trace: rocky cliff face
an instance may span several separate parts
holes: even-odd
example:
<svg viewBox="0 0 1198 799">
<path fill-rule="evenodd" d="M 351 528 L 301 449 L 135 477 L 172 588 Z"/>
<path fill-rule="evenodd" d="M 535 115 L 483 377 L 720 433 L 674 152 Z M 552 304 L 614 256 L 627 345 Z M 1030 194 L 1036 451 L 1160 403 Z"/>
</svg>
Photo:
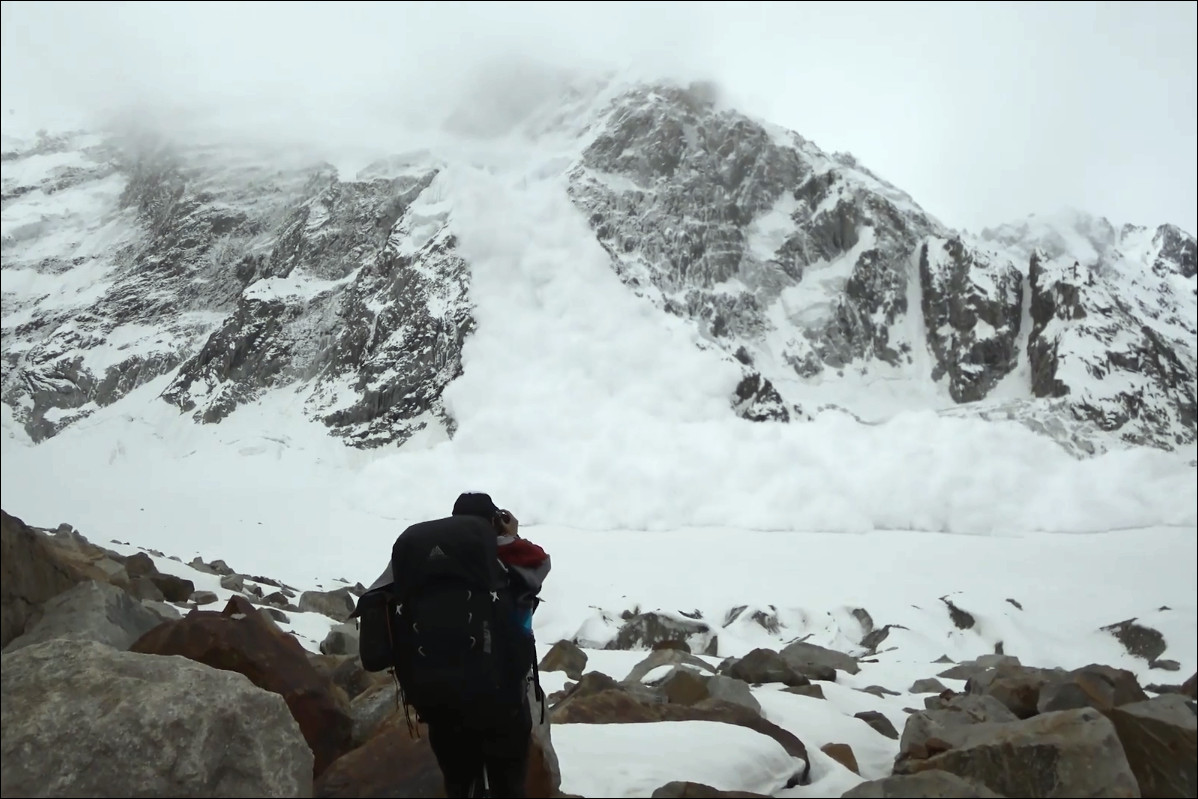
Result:
<svg viewBox="0 0 1198 799">
<path fill-rule="evenodd" d="M 446 222 L 448 210 L 423 197 L 438 172 L 433 165 L 398 162 L 376 167 L 355 181 L 342 181 L 327 164 L 284 170 L 261 166 L 255 157 L 235 161 L 230 151 L 179 151 L 139 142 L 116 146 L 55 139 L 30 152 L 8 154 L 14 175 L 5 174 L 5 204 L 19 200 L 43 222 L 5 230 L 4 400 L 37 441 L 152 379 L 172 375 L 161 396 L 201 422 L 215 422 L 272 388 L 302 384 L 307 412 L 353 443 L 365 446 L 401 440 L 441 414 L 440 392 L 460 371 L 460 347 L 472 324 L 467 303 L 468 271 Z M 22 182 L 23 170 L 49 158 L 79 163 L 51 169 L 39 184 Z M 73 269 L 83 275 L 75 291 L 55 286 L 54 278 Z M 22 293 L 7 291 L 10 274 L 35 284 Z M 92 249 L 88 239 L 116 239 Z"/>
<path fill-rule="evenodd" d="M 1104 220 L 1033 218 L 972 237 L 949 229 L 849 156 L 827 154 L 801 136 L 745 117 L 692 88 L 633 85 L 571 128 L 579 135 L 576 157 L 566 165 L 569 201 L 583 212 L 621 281 L 668 313 L 693 321 L 705 340 L 742 364 L 744 377 L 729 400 L 730 412 L 755 421 L 796 422 L 808 417 L 820 384 L 849 372 L 936 383 L 946 397 L 940 411 L 1018 419 L 1085 452 L 1106 446 L 1095 438 L 1166 447 L 1195 441 L 1195 238 L 1173 227 L 1116 229 Z M 322 163 L 284 161 L 275 153 L 79 136 L 42 139 L 3 154 L 3 401 L 34 441 L 43 439 L 150 381 L 163 380 L 160 397 L 203 423 L 217 423 L 241 405 L 282 389 L 299 392 L 305 412 L 356 447 L 400 443 L 428 424 L 454 429 L 440 396 L 462 370 L 461 347 L 472 331 L 469 263 L 459 254 L 452 219 L 453 196 L 437 177 L 450 165 L 431 156 L 383 161 L 351 178 Z"/>
</svg>

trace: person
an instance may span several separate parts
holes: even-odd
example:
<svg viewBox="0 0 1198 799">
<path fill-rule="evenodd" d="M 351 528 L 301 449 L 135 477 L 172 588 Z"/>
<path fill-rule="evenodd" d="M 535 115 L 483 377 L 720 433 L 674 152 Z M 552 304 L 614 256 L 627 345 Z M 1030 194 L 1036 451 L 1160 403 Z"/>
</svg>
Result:
<svg viewBox="0 0 1198 799">
<path fill-rule="evenodd" d="M 432 713 L 425 716 L 430 746 L 441 770 L 447 797 L 491 796 L 520 798 L 525 796 L 525 778 L 532 725 L 532 713 L 526 685 L 522 687 L 523 701 L 507 716 L 480 721 L 460 713 Z M 535 644 L 532 634 L 532 620 L 543 584 L 551 568 L 551 560 L 545 549 L 519 536 L 519 522 L 511 512 L 499 508 L 487 493 L 467 492 L 459 496 L 453 507 L 452 517 L 477 517 L 493 525 L 496 536 L 498 558 L 505 568 L 515 603 L 514 629 L 526 639 L 520 643 L 531 653 L 532 671 L 521 679 L 535 681 Z"/>
</svg>

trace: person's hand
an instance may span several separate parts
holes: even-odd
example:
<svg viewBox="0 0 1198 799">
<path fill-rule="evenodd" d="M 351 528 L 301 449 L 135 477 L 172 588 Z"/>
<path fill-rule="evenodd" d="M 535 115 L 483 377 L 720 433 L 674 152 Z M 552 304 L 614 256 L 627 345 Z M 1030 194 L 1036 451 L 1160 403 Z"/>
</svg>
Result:
<svg viewBox="0 0 1198 799">
<path fill-rule="evenodd" d="M 519 523 L 517 518 L 509 511 L 505 510 L 501 510 L 496 518 L 496 525 L 501 536 L 505 536 L 518 537 L 518 529 Z"/>
</svg>

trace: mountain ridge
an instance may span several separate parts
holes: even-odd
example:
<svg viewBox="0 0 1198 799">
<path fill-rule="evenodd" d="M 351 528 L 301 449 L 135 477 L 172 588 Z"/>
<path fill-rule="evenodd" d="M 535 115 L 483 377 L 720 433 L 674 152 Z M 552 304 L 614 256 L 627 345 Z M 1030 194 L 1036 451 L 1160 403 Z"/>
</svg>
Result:
<svg viewBox="0 0 1198 799">
<path fill-rule="evenodd" d="M 544 152 L 499 151 L 498 167 L 430 152 L 376 161 L 347 181 L 327 162 L 285 167 L 220 148 L 120 148 L 102 137 L 48 138 L 31 149 L 4 153 L 4 402 L 32 440 L 43 440 L 151 378 L 176 372 L 162 398 L 209 424 L 269 391 L 293 388 L 306 392 L 305 412 L 356 447 L 400 444 L 431 423 L 451 436 L 458 423 L 442 395 L 463 372 L 462 349 L 475 331 L 472 264 L 459 253 L 457 175 L 506 168 L 525 181 L 560 179 L 622 283 L 655 308 L 683 321 L 729 379 L 724 400 L 732 414 L 754 421 L 796 422 L 833 405 L 861 415 L 840 393 L 821 388 L 853 374 L 906 382 L 937 411 L 1015 420 L 1048 434 L 1079 456 L 1123 445 L 1179 446 L 1195 442 L 1194 238 L 1170 225 L 1151 230 L 1078 217 L 1082 234 L 1005 225 L 975 236 L 950 229 L 848 155 L 829 155 L 797 134 L 752 119 L 718 104 L 708 88 L 658 85 L 577 90 L 538 108 L 517 128 Z M 62 280 L 84 292 L 65 296 Z"/>
</svg>

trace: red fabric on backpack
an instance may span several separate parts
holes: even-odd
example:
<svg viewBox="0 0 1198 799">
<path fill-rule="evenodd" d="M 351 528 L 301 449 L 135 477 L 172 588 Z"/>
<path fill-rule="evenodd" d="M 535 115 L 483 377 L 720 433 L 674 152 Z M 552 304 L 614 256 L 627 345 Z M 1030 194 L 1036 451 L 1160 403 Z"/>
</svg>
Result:
<svg viewBox="0 0 1198 799">
<path fill-rule="evenodd" d="M 517 538 L 510 543 L 498 547 L 498 557 L 505 565 L 533 569 L 541 565 L 548 556 L 544 549 L 536 544 L 521 538 Z"/>
</svg>

